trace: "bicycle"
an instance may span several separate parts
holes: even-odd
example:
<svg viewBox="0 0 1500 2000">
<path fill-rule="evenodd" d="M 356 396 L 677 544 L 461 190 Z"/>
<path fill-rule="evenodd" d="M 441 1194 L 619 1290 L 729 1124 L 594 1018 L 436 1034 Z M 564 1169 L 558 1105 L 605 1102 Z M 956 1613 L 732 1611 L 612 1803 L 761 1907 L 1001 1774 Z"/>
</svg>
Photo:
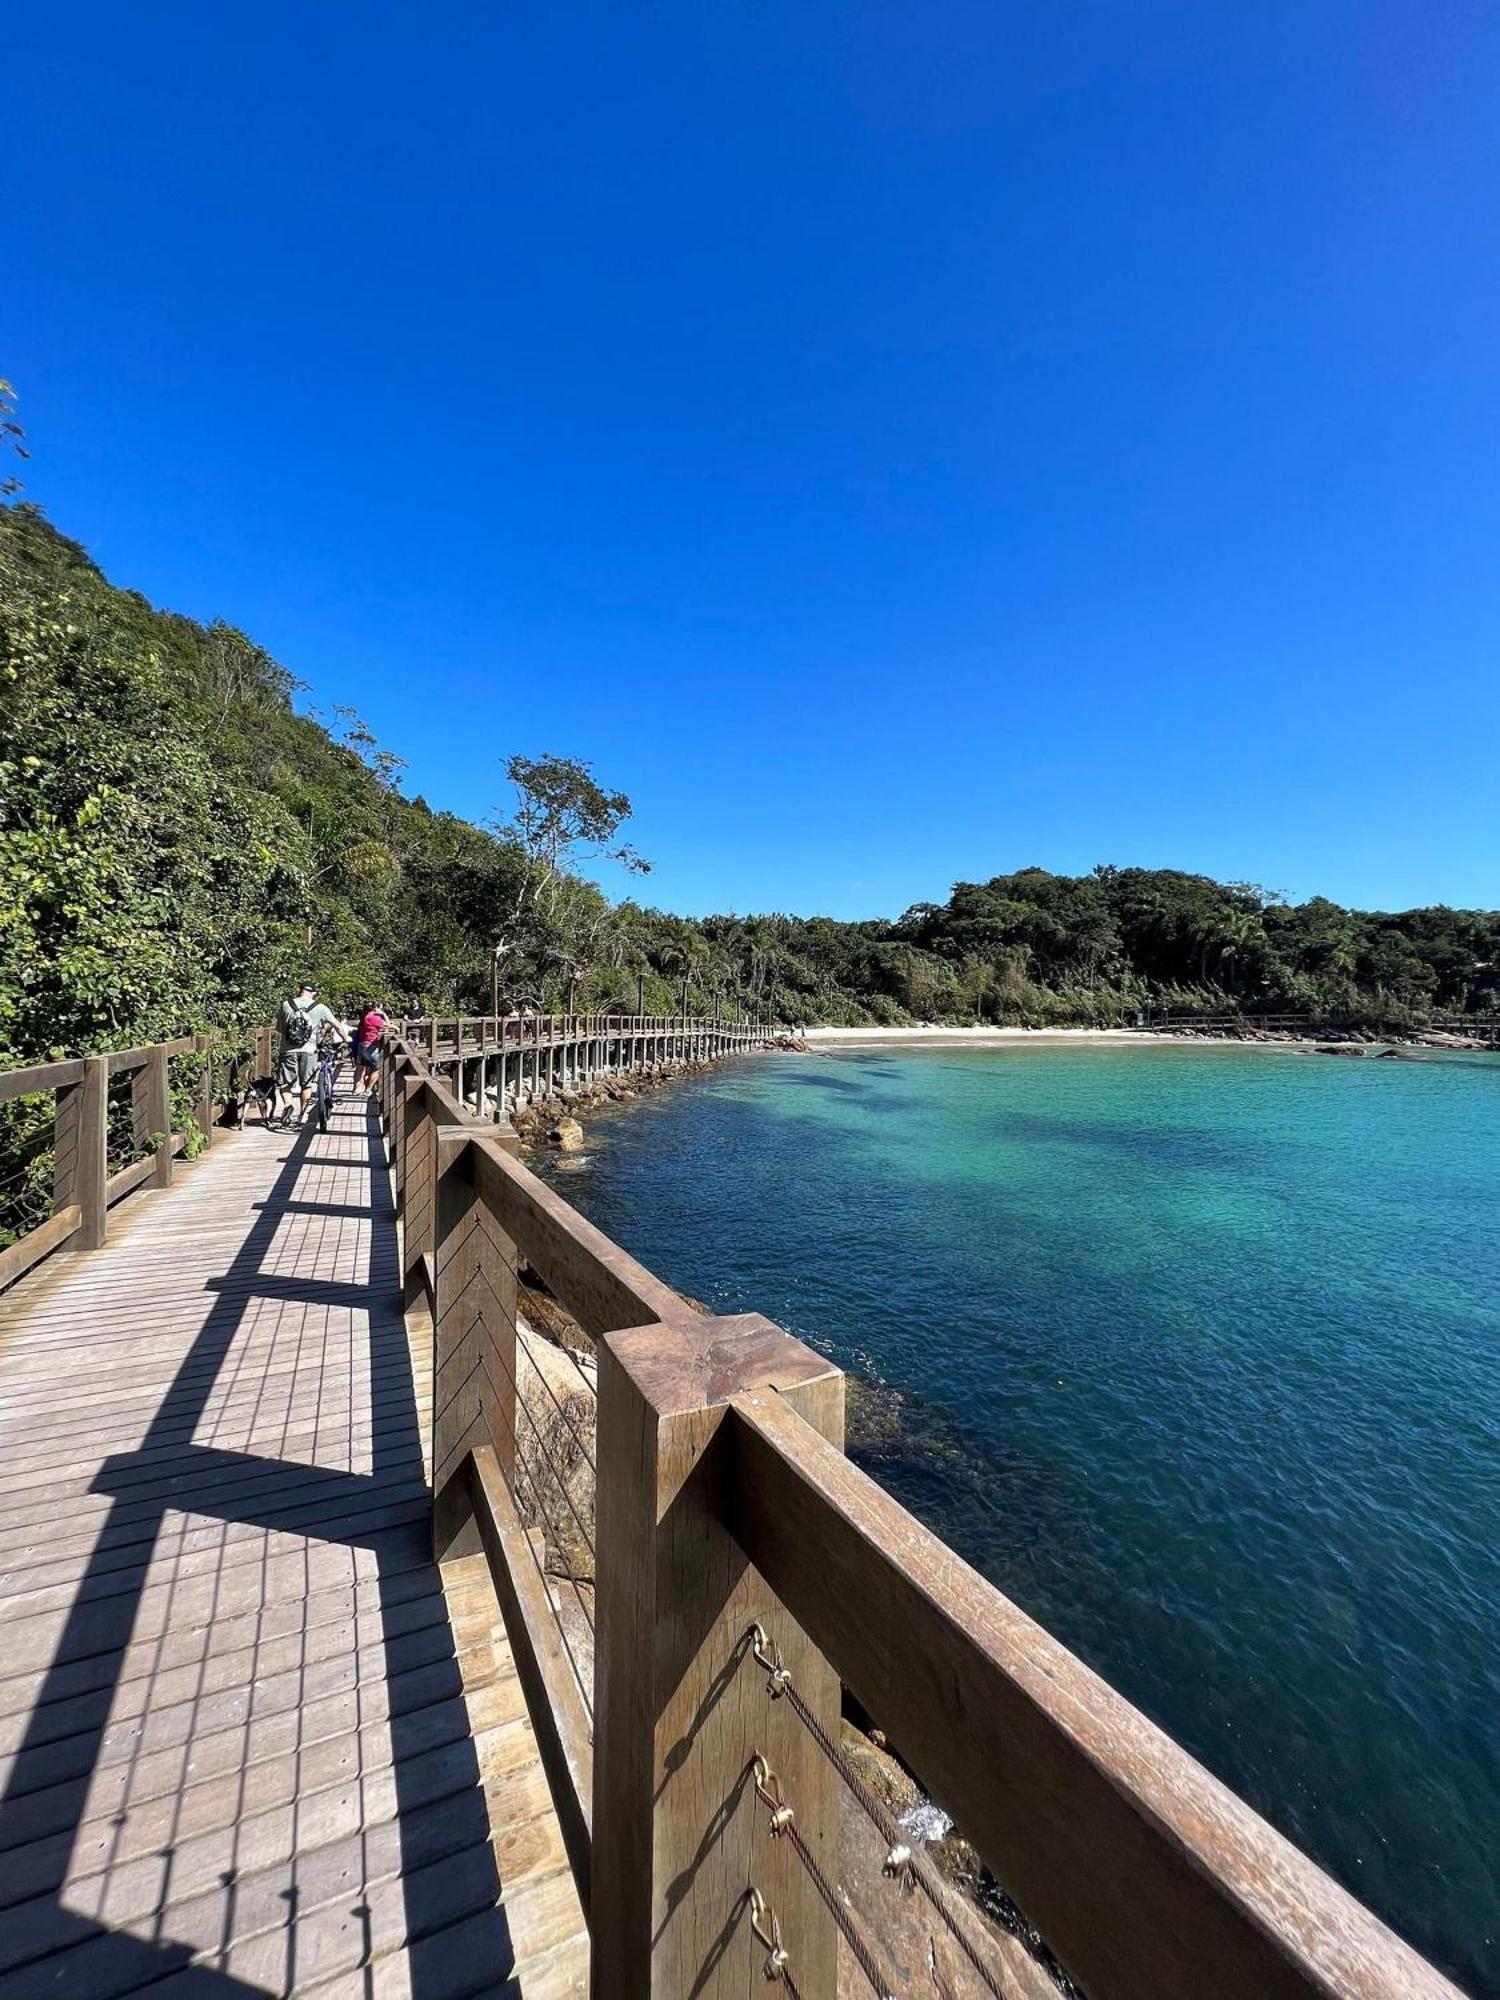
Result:
<svg viewBox="0 0 1500 2000">
<path fill-rule="evenodd" d="M 334 1087 L 341 1066 L 342 1044 L 326 1038 L 321 1046 L 316 1088 L 316 1111 L 319 1133 L 326 1133 L 329 1125 L 329 1117 L 333 1102 Z"/>
</svg>

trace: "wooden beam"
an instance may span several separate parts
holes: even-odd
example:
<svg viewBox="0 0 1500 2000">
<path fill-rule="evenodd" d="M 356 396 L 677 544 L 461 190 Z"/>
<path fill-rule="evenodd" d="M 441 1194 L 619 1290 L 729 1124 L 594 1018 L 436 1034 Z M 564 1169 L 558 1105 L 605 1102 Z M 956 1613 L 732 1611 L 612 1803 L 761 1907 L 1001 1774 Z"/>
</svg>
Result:
<svg viewBox="0 0 1500 2000">
<path fill-rule="evenodd" d="M 214 1038 L 206 1033 L 194 1036 L 194 1047 L 201 1060 L 201 1066 L 195 1110 L 195 1118 L 204 1143 L 204 1150 L 210 1149 L 213 1143 L 215 1102 L 213 1076 L 213 1060 Z"/>
<path fill-rule="evenodd" d="M 473 1517 L 465 1459 L 479 1445 L 490 1447 L 505 1478 L 515 1474 L 517 1254 L 479 1193 L 473 1168 L 479 1144 L 463 1131 L 444 1129 L 434 1132 L 435 1220 L 432 1250 L 436 1293 L 433 1333 L 432 1434 L 433 1540 L 437 1560 L 477 1553 L 483 1545 Z"/>
<path fill-rule="evenodd" d="M 106 1183 L 106 1203 L 110 1207 L 126 1195 L 155 1178 L 156 1172 L 156 1159 L 154 1155 L 147 1155 L 109 1177 Z"/>
<path fill-rule="evenodd" d="M 168 1046 L 160 1045 L 152 1051 L 148 1064 L 137 1080 L 143 1087 L 150 1137 L 158 1142 L 153 1156 L 155 1185 L 162 1188 L 171 1186 L 174 1158 L 171 1093 Z"/>
<path fill-rule="evenodd" d="M 82 1220 L 82 1209 L 75 1201 L 60 1208 L 47 1220 L 19 1240 L 0 1251 L 0 1289 L 7 1287 L 48 1254 L 68 1243 L 78 1230 Z"/>
<path fill-rule="evenodd" d="M 779 1394 L 758 1391 L 738 1396 L 725 1437 L 727 1518 L 739 1544 L 984 1860 L 1092 2000 L 1163 2000 L 1459 2000 L 1458 1990 L 1090 1670 L 865 1477 Z"/>
<path fill-rule="evenodd" d="M 470 1498 L 538 1744 L 580 1900 L 586 1916 L 591 1906 L 592 1836 L 592 1730 L 589 1714 L 562 1641 L 557 1616 L 495 1453 L 481 1444 L 468 1459 Z"/>
<path fill-rule="evenodd" d="M 835 1990 L 838 1933 L 791 1842 L 774 1838 L 752 1780 L 754 1758 L 764 1755 L 794 1810 L 797 1831 L 830 1880 L 838 1874 L 838 1777 L 786 1702 L 775 1702 L 748 1645 L 752 1622 L 766 1623 L 821 1726 L 837 1731 L 840 1699 L 837 1678 L 748 1563 L 721 1521 L 716 1443 L 730 1394 L 773 1382 L 836 1438 L 842 1438 L 843 1378 L 830 1364 L 768 1321 L 749 1316 L 611 1333 L 599 1349 L 595 1781 L 592 2000 L 739 2000 L 757 1987 L 764 1954 L 750 1930 L 748 1896 L 753 1884 L 776 1913 L 793 1955 L 791 1971 L 803 1995 L 831 1995 Z"/>
<path fill-rule="evenodd" d="M 561 1197 L 508 1154 L 485 1150 L 474 1167 L 487 1204 L 526 1262 L 539 1272 L 551 1291 L 594 1339 L 612 1331 L 662 1320 L 690 1322 L 699 1319 L 678 1295 L 571 1208 Z"/>
<path fill-rule="evenodd" d="M 400 1125 L 401 1163 L 403 1301 L 408 1310 L 420 1302 L 428 1304 L 422 1272 L 422 1259 L 431 1252 L 435 1222 L 435 1135 L 424 1078 L 414 1075 L 403 1080 Z"/>
<path fill-rule="evenodd" d="M 0 1071 L 0 1105 L 18 1097 L 66 1087 L 82 1081 L 84 1066 L 82 1060 L 69 1060 Z"/>
<path fill-rule="evenodd" d="M 100 1055 L 78 1064 L 79 1080 L 59 1089 L 54 1124 L 54 1210 L 77 1203 L 81 1217 L 73 1247 L 80 1251 L 102 1248 L 107 1236 L 107 1119 L 108 1059 Z"/>
<path fill-rule="evenodd" d="M 151 1059 L 155 1044 L 126 1050 L 110 1052 L 106 1058 L 111 1076 L 144 1069 Z"/>
</svg>

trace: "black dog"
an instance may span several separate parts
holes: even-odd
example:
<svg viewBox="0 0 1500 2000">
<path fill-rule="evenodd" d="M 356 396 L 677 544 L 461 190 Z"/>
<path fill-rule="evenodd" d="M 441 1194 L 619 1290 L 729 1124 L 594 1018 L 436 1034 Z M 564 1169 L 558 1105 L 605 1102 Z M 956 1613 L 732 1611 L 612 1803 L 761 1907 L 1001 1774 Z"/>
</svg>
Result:
<svg viewBox="0 0 1500 2000">
<path fill-rule="evenodd" d="M 255 1078 L 242 1085 L 239 1058 L 231 1061 L 226 1096 L 220 1123 L 228 1129 L 242 1129 L 246 1113 L 252 1104 L 258 1107 L 262 1126 L 270 1124 L 277 1094 L 277 1084 L 274 1075 Z"/>
</svg>

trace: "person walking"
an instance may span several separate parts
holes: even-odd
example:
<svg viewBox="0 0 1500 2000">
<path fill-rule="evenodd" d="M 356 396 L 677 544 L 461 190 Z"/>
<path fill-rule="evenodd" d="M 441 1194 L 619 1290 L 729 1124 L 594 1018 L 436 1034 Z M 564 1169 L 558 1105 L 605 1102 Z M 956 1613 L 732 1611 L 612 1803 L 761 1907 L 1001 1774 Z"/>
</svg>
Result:
<svg viewBox="0 0 1500 2000">
<path fill-rule="evenodd" d="M 377 1078 L 387 1020 L 387 1016 L 382 1003 L 373 1003 L 363 1013 L 357 1025 L 354 1064 L 358 1090 L 366 1096 L 370 1093 Z"/>
<path fill-rule="evenodd" d="M 281 1039 L 276 1085 L 286 1104 L 279 1123 L 285 1128 L 302 1121 L 306 1116 L 317 1072 L 319 1033 L 329 1030 L 338 1041 L 348 1044 L 349 1030 L 318 997 L 314 983 L 304 979 L 282 1003 L 278 1017 Z M 290 1101 L 295 1090 L 300 1098 L 294 1119 Z"/>
</svg>

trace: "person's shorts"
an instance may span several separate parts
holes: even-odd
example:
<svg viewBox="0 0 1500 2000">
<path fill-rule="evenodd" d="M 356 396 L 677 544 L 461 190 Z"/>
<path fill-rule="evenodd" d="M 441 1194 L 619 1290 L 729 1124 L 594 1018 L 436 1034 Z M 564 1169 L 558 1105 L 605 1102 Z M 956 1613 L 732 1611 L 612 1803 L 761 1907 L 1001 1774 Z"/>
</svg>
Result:
<svg viewBox="0 0 1500 2000">
<path fill-rule="evenodd" d="M 291 1050 L 283 1050 L 277 1070 L 277 1082 L 282 1089 L 297 1088 L 303 1090 L 311 1089 L 316 1077 L 318 1065 L 318 1052 L 313 1045 Z"/>
<path fill-rule="evenodd" d="M 378 1044 L 366 1045 L 362 1044 L 356 1054 L 356 1062 L 373 1072 L 378 1066 L 380 1061 L 380 1048 Z"/>
</svg>

